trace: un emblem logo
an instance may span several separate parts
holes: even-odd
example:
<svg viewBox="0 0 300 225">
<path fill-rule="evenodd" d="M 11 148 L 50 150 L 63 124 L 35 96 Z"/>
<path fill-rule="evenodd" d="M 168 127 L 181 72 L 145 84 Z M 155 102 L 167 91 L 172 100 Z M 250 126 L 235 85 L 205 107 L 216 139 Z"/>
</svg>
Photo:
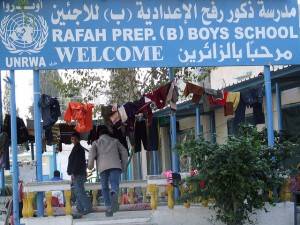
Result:
<svg viewBox="0 0 300 225">
<path fill-rule="evenodd" d="M 46 20 L 41 16 L 35 16 L 29 13 L 19 13 L 12 16 L 7 16 L 3 18 L 1 22 L 0 33 L 0 37 L 2 40 L 2 42 L 6 48 L 10 53 L 17 54 L 21 55 L 25 53 L 29 54 L 38 53 L 42 50 L 45 45 L 47 41 L 48 35 L 48 26 Z"/>
</svg>

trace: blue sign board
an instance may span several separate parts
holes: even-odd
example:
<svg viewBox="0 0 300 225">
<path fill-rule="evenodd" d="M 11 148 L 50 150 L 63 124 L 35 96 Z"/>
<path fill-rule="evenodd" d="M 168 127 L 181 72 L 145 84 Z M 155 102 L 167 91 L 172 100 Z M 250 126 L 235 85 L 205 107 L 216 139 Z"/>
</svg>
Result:
<svg viewBox="0 0 300 225">
<path fill-rule="evenodd" d="M 0 69 L 43 69 L 88 68 L 162 67 L 215 66 L 283 64 L 300 64 L 300 48 L 299 15 L 297 0 L 201 0 L 108 0 L 78 0 L 74 1 L 56 0 L 28 0 L 27 4 L 19 5 L 17 0 L 5 0 L 0 6 Z"/>
</svg>

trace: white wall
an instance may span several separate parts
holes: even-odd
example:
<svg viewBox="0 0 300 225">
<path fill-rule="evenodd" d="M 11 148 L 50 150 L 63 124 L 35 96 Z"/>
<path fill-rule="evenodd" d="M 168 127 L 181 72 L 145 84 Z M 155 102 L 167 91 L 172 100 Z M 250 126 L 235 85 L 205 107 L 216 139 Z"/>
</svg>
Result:
<svg viewBox="0 0 300 225">
<path fill-rule="evenodd" d="M 206 140 L 211 140 L 211 133 L 210 120 L 210 116 L 208 115 L 201 115 L 201 122 L 203 130 L 203 136 L 205 139 Z"/>
<path fill-rule="evenodd" d="M 186 209 L 180 206 L 175 206 L 174 210 L 168 210 L 170 209 L 160 207 L 159 209 L 153 212 L 151 223 L 152 222 L 159 225 L 165 225 L 169 224 L 176 225 L 214 225 L 225 225 L 222 223 L 213 221 L 212 223 L 209 219 L 210 219 L 215 215 L 213 211 L 208 208 L 202 207 L 191 207 L 190 209 Z M 294 221 L 293 214 L 294 210 L 292 202 L 286 202 L 284 203 L 279 203 L 274 207 L 266 205 L 267 213 L 263 210 L 256 211 L 256 215 L 253 215 L 252 219 L 255 220 L 257 225 L 294 225 Z M 249 223 L 245 223 L 245 225 L 249 225 Z"/>
<path fill-rule="evenodd" d="M 253 75 L 249 76 L 252 78 L 256 76 L 261 72 L 263 72 L 263 67 L 251 66 L 246 66 L 242 67 L 219 67 L 212 71 L 211 74 L 211 88 L 214 89 L 222 89 L 225 87 L 239 82 L 239 79 L 236 78 L 238 78 L 246 75 L 251 73 Z"/>
<path fill-rule="evenodd" d="M 216 135 L 216 139 L 217 143 L 221 144 L 225 142 L 227 138 L 228 134 L 227 124 L 227 120 L 228 118 L 224 116 L 224 109 L 222 108 L 220 108 L 215 110 L 215 117 Z"/>
</svg>

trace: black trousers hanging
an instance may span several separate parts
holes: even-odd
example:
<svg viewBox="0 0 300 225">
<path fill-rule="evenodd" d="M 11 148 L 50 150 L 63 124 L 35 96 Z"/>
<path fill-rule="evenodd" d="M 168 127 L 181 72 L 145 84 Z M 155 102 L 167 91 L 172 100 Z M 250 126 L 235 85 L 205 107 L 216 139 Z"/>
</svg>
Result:
<svg viewBox="0 0 300 225">
<path fill-rule="evenodd" d="M 245 117 L 246 105 L 243 100 L 244 99 L 240 99 L 240 101 L 237 108 L 235 112 L 235 116 L 233 122 L 233 126 L 234 130 L 233 132 L 234 134 L 238 134 L 239 129 L 239 125 L 243 123 L 245 123 Z"/>
<path fill-rule="evenodd" d="M 9 149 L 9 145 L 7 145 L 9 144 L 5 145 L 4 158 L 5 165 L 4 168 L 6 170 L 10 170 L 10 162 Z"/>
<path fill-rule="evenodd" d="M 144 120 L 140 121 L 136 121 L 135 124 L 134 134 L 135 146 L 135 152 L 141 152 L 141 143 L 143 143 L 143 146 L 145 150 L 149 150 L 148 140 L 147 129 L 146 121 Z"/>
<path fill-rule="evenodd" d="M 240 124 L 245 123 L 246 119 L 246 118 L 245 114 L 247 105 L 246 104 L 243 100 L 244 99 L 241 99 L 237 108 L 235 112 L 235 116 L 233 122 L 234 130 L 234 134 L 238 134 L 239 126 Z M 264 115 L 262 103 L 258 102 L 257 102 L 253 104 L 252 109 L 253 107 L 254 125 L 260 124 L 264 124 L 265 122 L 265 115 Z"/>
<path fill-rule="evenodd" d="M 253 107 L 254 121 L 255 125 L 260 124 L 264 124 L 265 122 L 265 115 L 264 115 L 262 103 L 257 103 L 259 102 L 255 103 L 254 103 Z"/>
</svg>

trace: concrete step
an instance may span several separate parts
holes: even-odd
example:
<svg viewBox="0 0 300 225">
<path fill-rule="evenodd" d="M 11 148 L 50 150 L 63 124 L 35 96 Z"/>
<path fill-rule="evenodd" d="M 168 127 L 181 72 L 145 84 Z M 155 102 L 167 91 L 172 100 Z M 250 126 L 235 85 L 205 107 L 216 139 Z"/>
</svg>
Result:
<svg viewBox="0 0 300 225">
<path fill-rule="evenodd" d="M 158 224 L 151 223 L 148 218 L 134 218 L 132 219 L 115 219 L 109 220 L 109 219 L 101 221 L 77 221 L 73 220 L 73 225 L 128 225 L 126 224 L 135 225 L 156 225 Z"/>
<path fill-rule="evenodd" d="M 71 216 L 61 216 L 57 217 L 42 217 L 36 218 L 38 217 L 30 218 L 22 218 L 20 222 L 20 224 L 29 225 L 73 225 L 73 220 Z"/>
<path fill-rule="evenodd" d="M 156 224 L 151 222 L 151 219 L 152 215 L 151 211 L 139 211 L 135 212 L 119 212 L 113 215 L 115 216 L 110 218 L 105 217 L 105 213 L 93 213 L 83 217 L 82 219 L 74 220 L 73 221 L 73 225 L 128 225 L 158 225 Z"/>
</svg>

